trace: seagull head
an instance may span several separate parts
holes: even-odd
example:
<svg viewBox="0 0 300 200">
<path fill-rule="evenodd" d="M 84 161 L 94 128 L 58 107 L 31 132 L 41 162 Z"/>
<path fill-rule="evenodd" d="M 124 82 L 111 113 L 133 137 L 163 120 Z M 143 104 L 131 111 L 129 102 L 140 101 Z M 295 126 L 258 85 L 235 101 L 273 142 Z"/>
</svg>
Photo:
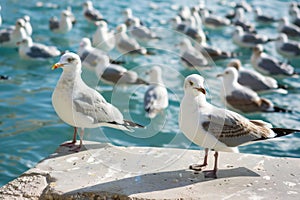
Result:
<svg viewBox="0 0 300 200">
<path fill-rule="evenodd" d="M 70 11 L 66 10 L 63 10 L 61 13 L 61 17 L 63 18 L 67 18 L 72 16 L 71 15 Z"/>
<path fill-rule="evenodd" d="M 223 82 L 226 86 L 227 82 L 229 86 L 232 83 L 236 83 L 238 79 L 238 73 L 237 69 L 233 67 L 228 67 L 230 68 L 226 68 L 223 73 L 217 75 L 217 77 L 221 77 L 223 78 Z"/>
<path fill-rule="evenodd" d="M 89 38 L 86 37 L 82 38 L 82 39 L 80 43 L 80 48 L 87 48 L 92 47 L 91 40 Z"/>
<path fill-rule="evenodd" d="M 184 89 L 185 93 L 190 93 L 194 95 L 194 96 L 205 95 L 206 95 L 206 91 L 204 87 L 204 78 L 201 76 L 197 74 L 193 74 L 186 77 L 186 78 L 184 82 Z"/>
<path fill-rule="evenodd" d="M 256 45 L 253 49 L 253 53 L 256 55 L 260 55 L 263 51 L 263 47 L 260 43 L 259 45 Z"/>
<path fill-rule="evenodd" d="M 68 52 L 61 56 L 61 57 L 58 63 L 57 63 L 52 66 L 52 70 L 59 68 L 62 68 L 67 71 L 76 72 L 78 71 L 81 72 L 81 62 L 80 58 L 77 54 L 70 52 Z"/>
<path fill-rule="evenodd" d="M 180 49 L 181 52 L 183 52 L 189 49 L 192 45 L 190 40 L 186 38 L 184 38 L 178 45 Z"/>
<path fill-rule="evenodd" d="M 282 33 L 278 36 L 277 41 L 278 41 L 283 43 L 288 42 L 288 38 L 286 34 Z"/>
<path fill-rule="evenodd" d="M 30 22 L 30 16 L 26 15 L 23 17 L 23 18 L 26 23 Z"/>
<path fill-rule="evenodd" d="M 24 19 L 21 18 L 17 20 L 16 23 L 16 29 L 25 28 L 25 23 Z"/>
<path fill-rule="evenodd" d="M 106 29 L 107 30 L 108 29 L 107 24 L 105 21 L 96 21 L 95 24 L 96 26 L 102 29 Z"/>
<path fill-rule="evenodd" d="M 126 32 L 127 29 L 125 24 L 122 24 L 118 25 L 116 29 L 118 33 L 122 33 Z"/>
<path fill-rule="evenodd" d="M 83 3 L 84 10 L 85 9 L 89 9 L 93 8 L 93 4 L 92 1 L 88 1 L 90 0 L 86 1 Z"/>
<path fill-rule="evenodd" d="M 240 26 L 236 26 L 234 33 L 234 34 L 239 35 L 243 35 L 244 31 L 242 27 Z"/>
<path fill-rule="evenodd" d="M 238 71 L 241 67 L 241 61 L 238 59 L 234 59 L 226 65 L 228 66 L 226 67 L 233 67 L 237 69 Z"/>
<path fill-rule="evenodd" d="M 131 8 L 126 8 L 122 13 L 125 17 L 130 18 L 132 17 L 132 12 Z"/>
</svg>

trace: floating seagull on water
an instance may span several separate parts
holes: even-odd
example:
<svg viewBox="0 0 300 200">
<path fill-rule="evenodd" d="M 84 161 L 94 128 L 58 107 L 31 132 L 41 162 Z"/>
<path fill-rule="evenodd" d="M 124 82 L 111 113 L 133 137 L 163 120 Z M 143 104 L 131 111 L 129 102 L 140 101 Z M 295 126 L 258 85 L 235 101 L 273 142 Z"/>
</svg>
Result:
<svg viewBox="0 0 300 200">
<path fill-rule="evenodd" d="M 276 48 L 277 52 L 286 57 L 291 58 L 299 57 L 300 55 L 300 43 L 299 43 L 295 41 L 289 41 L 287 35 L 285 34 L 280 34 L 275 44 L 276 44 Z"/>
<path fill-rule="evenodd" d="M 203 24 L 208 28 L 212 28 L 212 29 L 225 27 L 226 26 L 230 25 L 231 23 L 229 19 L 214 15 L 210 14 L 209 11 L 204 9 L 204 10 L 201 11 L 201 15 Z"/>
<path fill-rule="evenodd" d="M 298 9 L 296 9 L 292 11 L 291 16 L 291 22 L 295 25 L 299 27 L 300 27 L 300 10 Z"/>
<path fill-rule="evenodd" d="M 224 73 L 216 75 L 223 78 L 223 88 L 221 91 L 221 96 L 226 104 L 230 107 L 241 112 L 247 113 L 250 112 L 291 112 L 289 110 L 275 106 L 270 100 L 263 98 L 259 97 L 257 93 L 249 88 L 246 87 L 238 83 L 238 71 L 232 67 L 224 69 Z"/>
<path fill-rule="evenodd" d="M 233 67 L 237 69 L 238 73 L 238 83 L 251 89 L 257 92 L 266 91 L 274 91 L 286 94 L 288 92 L 285 90 L 286 86 L 280 85 L 278 83 L 274 78 L 262 75 L 262 74 L 254 70 L 243 67 L 242 68 L 241 62 L 239 59 L 235 59 L 228 63 L 227 67 Z"/>
<path fill-rule="evenodd" d="M 204 55 L 194 47 L 193 46 L 189 39 L 185 38 L 179 43 L 181 60 L 182 61 L 184 65 L 188 68 L 199 67 L 208 67 L 208 61 Z"/>
<path fill-rule="evenodd" d="M 61 12 L 61 16 L 59 21 L 57 18 L 58 17 L 51 17 L 49 21 L 49 27 L 52 32 L 57 33 L 65 33 L 69 32 L 72 28 L 73 27 L 72 20 L 72 15 L 69 10 L 64 10 Z"/>
<path fill-rule="evenodd" d="M 83 9 L 83 14 L 84 16 L 86 20 L 87 18 L 87 21 L 91 22 L 100 21 L 104 20 L 105 21 L 102 15 L 98 10 L 93 7 L 93 5 L 92 1 L 88 1 L 90 0 L 86 1 L 83 5 L 84 11 Z"/>
<path fill-rule="evenodd" d="M 142 23 L 140 19 L 134 16 L 133 17 L 132 9 L 130 8 L 126 8 L 122 13 L 125 19 L 124 24 L 128 27 L 132 25 L 133 25 L 133 24 L 136 18 L 137 19 L 138 19 L 141 25 L 144 25 L 144 23 Z"/>
<path fill-rule="evenodd" d="M 255 20 L 258 22 L 263 23 L 267 23 L 278 22 L 279 20 L 272 16 L 264 15 L 261 9 L 262 8 L 257 7 L 254 11 L 255 15 Z"/>
<path fill-rule="evenodd" d="M 160 67 L 156 66 L 155 66 L 146 73 L 150 75 L 150 84 L 151 84 L 147 90 L 144 96 L 144 108 L 149 118 L 153 118 L 160 112 L 164 109 L 168 107 L 168 93 L 162 79 L 162 72 Z"/>
<path fill-rule="evenodd" d="M 235 43 L 241 47 L 252 48 L 259 44 L 263 44 L 267 43 L 271 41 L 275 41 L 277 39 L 268 38 L 268 37 L 264 35 L 260 35 L 252 33 L 244 32 L 242 28 L 238 26 L 237 26 L 233 34 L 233 36 L 232 38 Z"/>
<path fill-rule="evenodd" d="M 100 93 L 85 84 L 81 77 L 81 62 L 79 56 L 74 53 L 66 53 L 61 57 L 59 62 L 53 65 L 52 69 L 62 68 L 63 70 L 62 74 L 56 86 L 52 95 L 52 102 L 54 109 L 59 117 L 66 123 L 74 127 L 74 133 L 72 142 L 63 144 L 66 146 L 75 146 L 76 140 L 77 128 L 81 128 L 80 135 L 80 145 L 72 150 L 74 151 L 79 151 L 83 144 L 84 128 L 94 128 L 102 126 L 105 126 L 122 130 L 132 131 L 132 128 L 140 128 L 144 127 L 134 122 L 128 121 L 123 119 L 123 116 L 119 110 L 113 105 L 107 102 Z"/>
<path fill-rule="evenodd" d="M 195 46 L 196 49 L 202 53 L 205 57 L 210 58 L 215 61 L 218 60 L 222 59 L 226 59 L 236 57 L 238 56 L 238 53 L 228 51 L 224 51 L 216 47 L 210 46 L 206 43 L 197 43 Z"/>
<path fill-rule="evenodd" d="M 23 18 L 25 22 L 25 30 L 28 36 L 30 37 L 31 36 L 33 31 L 32 28 L 30 21 L 30 17 L 27 15 L 26 14 Z"/>
<path fill-rule="evenodd" d="M 128 28 L 131 35 L 136 39 L 141 42 L 147 42 L 151 40 L 158 39 L 160 39 L 152 30 L 147 27 L 140 24 L 140 20 L 137 18 L 136 17 L 133 21 L 133 24 Z"/>
<path fill-rule="evenodd" d="M 126 25 L 124 24 L 122 24 L 117 27 L 117 32 L 115 36 L 116 38 L 116 47 L 119 52 L 123 54 L 137 54 L 146 55 L 147 53 L 147 49 L 139 45 L 139 43 L 133 38 L 128 36 L 126 32 L 127 30 Z"/>
<path fill-rule="evenodd" d="M 26 32 L 25 29 L 25 21 L 22 19 L 18 19 L 15 25 L 15 26 L 8 27 L 10 28 L 0 30 L 0 46 L 11 47 L 16 47 L 16 43 L 28 37 Z"/>
<path fill-rule="evenodd" d="M 293 24 L 292 23 L 291 25 L 286 17 L 282 18 L 279 21 L 278 27 L 278 31 L 285 34 L 290 37 L 296 38 L 300 38 L 300 28 L 297 26 Z"/>
<path fill-rule="evenodd" d="M 251 58 L 251 62 L 253 67 L 257 70 L 264 74 L 269 75 L 274 75 L 291 76 L 295 75 L 295 72 L 294 67 L 287 63 L 285 63 L 281 62 L 274 57 L 271 56 L 263 52 L 263 45 L 259 45 L 253 49 L 253 52 Z"/>
<path fill-rule="evenodd" d="M 299 132 L 299 130 L 280 128 L 272 128 L 272 125 L 261 120 L 249 120 L 238 113 L 217 107 L 206 101 L 206 91 L 204 87 L 204 78 L 201 76 L 196 74 L 192 74 L 185 79 L 184 84 L 184 96 L 180 103 L 179 124 L 180 130 L 184 133 L 186 137 L 196 144 L 204 148 L 205 148 L 205 155 L 203 164 L 190 165 L 190 169 L 200 171 L 208 165 L 208 151 L 210 149 L 215 151 L 214 158 L 215 156 L 214 168 L 210 171 L 204 171 L 206 178 L 217 178 L 217 169 L 218 171 L 217 163 L 219 154 L 218 151 L 238 152 L 238 146 L 252 142 L 265 140 L 284 136 L 292 133 Z"/>
<path fill-rule="evenodd" d="M 93 45 L 97 48 L 107 52 L 111 51 L 115 46 L 116 41 L 115 40 L 115 34 L 113 30 L 110 31 L 107 26 L 107 23 L 104 21 L 98 21 L 100 22 L 95 22 L 96 27 L 97 25 L 97 29 L 96 31 L 93 35 L 92 40 Z"/>
<path fill-rule="evenodd" d="M 18 51 L 21 58 L 25 59 L 38 60 L 42 60 L 54 57 L 61 55 L 61 52 L 54 46 L 47 46 L 43 44 L 39 43 L 34 43 L 30 37 L 27 37 L 21 41 L 17 42 L 18 47 L 19 47 Z"/>
</svg>

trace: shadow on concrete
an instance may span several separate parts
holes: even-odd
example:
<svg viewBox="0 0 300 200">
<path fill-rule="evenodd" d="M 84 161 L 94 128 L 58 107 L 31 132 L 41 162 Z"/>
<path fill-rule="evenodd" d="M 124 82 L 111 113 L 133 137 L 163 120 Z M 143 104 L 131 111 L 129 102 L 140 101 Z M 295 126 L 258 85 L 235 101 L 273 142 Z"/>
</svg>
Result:
<svg viewBox="0 0 300 200">
<path fill-rule="evenodd" d="M 108 182 L 72 191 L 65 195 L 71 195 L 81 193 L 91 192 L 98 193 L 104 193 L 102 192 L 113 194 L 124 195 L 128 196 L 134 194 L 151 192 L 156 191 L 166 190 L 174 188 L 184 187 L 192 184 L 217 180 L 213 179 L 205 178 L 203 172 L 197 173 L 190 170 L 178 170 L 174 171 L 171 171 L 152 173 L 140 175 L 113 181 Z M 243 167 L 238 167 L 240 168 L 222 169 L 218 170 L 218 179 L 228 178 L 233 177 L 259 177 L 260 175 L 248 169 Z"/>
</svg>

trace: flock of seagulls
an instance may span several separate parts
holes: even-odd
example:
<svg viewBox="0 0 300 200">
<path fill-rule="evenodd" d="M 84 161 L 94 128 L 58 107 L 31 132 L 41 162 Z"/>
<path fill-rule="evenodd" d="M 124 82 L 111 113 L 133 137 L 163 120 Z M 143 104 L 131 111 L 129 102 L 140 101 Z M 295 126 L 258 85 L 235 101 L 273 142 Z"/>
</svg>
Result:
<svg viewBox="0 0 300 200">
<path fill-rule="evenodd" d="M 179 49 L 182 64 L 189 69 L 197 69 L 201 70 L 214 67 L 211 61 L 231 59 L 223 73 L 216 75 L 223 80 L 222 98 L 230 110 L 216 107 L 206 101 L 206 90 L 204 86 L 205 79 L 201 75 L 193 74 L 186 77 L 183 86 L 184 96 L 181 101 L 178 121 L 180 129 L 191 141 L 205 149 L 205 156 L 203 164 L 189 166 L 194 170 L 200 170 L 207 165 L 208 150 L 212 148 L 215 152 L 215 162 L 214 169 L 206 173 L 206 177 L 217 178 L 217 169 L 218 151 L 238 152 L 238 146 L 246 143 L 278 137 L 300 131 L 291 129 L 273 128 L 270 124 L 260 120 L 249 120 L 241 114 L 255 112 L 293 112 L 274 104 L 272 100 L 261 97 L 259 92 L 263 91 L 288 93 L 288 87 L 278 83 L 277 77 L 297 77 L 297 73 L 291 64 L 281 61 L 264 52 L 263 44 L 275 42 L 277 52 L 288 59 L 300 57 L 300 44 L 297 40 L 300 36 L 299 22 L 300 18 L 300 5 L 294 2 L 289 5 L 290 21 L 288 17 L 277 18 L 264 15 L 260 7 L 254 8 L 245 1 L 235 4 L 233 11 L 222 17 L 202 4 L 198 4 L 190 7 L 182 6 L 178 11 L 177 15 L 168 19 L 173 29 L 187 36 L 173 46 Z M 148 118 L 154 118 L 169 106 L 167 89 L 164 83 L 162 66 L 154 66 L 146 73 L 150 78 L 148 82 L 135 71 L 126 69 L 121 61 L 113 60 L 108 53 L 114 49 L 127 56 L 143 56 L 155 54 L 143 46 L 151 41 L 157 41 L 164 42 L 164 37 L 151 29 L 128 8 L 121 13 L 124 17 L 124 23 L 117 25 L 114 31 L 109 29 L 109 21 L 94 7 L 92 2 L 88 0 L 83 3 L 83 17 L 97 28 L 91 38 L 85 37 L 80 41 L 77 52 L 63 52 L 54 46 L 48 46 L 33 41 L 32 36 L 33 29 L 30 24 L 30 17 L 26 15 L 16 21 L 15 25 L 0 30 L 0 47 L 17 47 L 19 55 L 22 59 L 38 60 L 61 56 L 59 62 L 53 65 L 52 69 L 61 68 L 63 71 L 53 92 L 52 103 L 57 115 L 66 123 L 74 128 L 73 140 L 63 145 L 72 147 L 72 151 L 79 151 L 83 144 L 84 129 L 104 126 L 132 132 L 133 128 L 144 128 L 143 125 L 124 119 L 118 108 L 106 101 L 104 97 L 96 90 L 87 86 L 81 77 L 82 66 L 94 72 L 99 79 L 106 83 L 113 85 L 124 85 L 141 84 L 148 87 L 144 95 L 144 108 Z M 240 47 L 252 49 L 251 63 L 255 70 L 244 68 L 239 58 L 239 52 L 231 52 L 214 47 L 209 44 L 210 37 L 204 29 L 219 31 L 226 27 L 233 27 L 232 41 Z M 55 17 L 49 18 L 49 30 L 56 34 L 64 34 L 70 32 L 76 25 L 76 17 L 70 7 L 61 11 L 60 18 Z M 245 12 L 253 12 L 256 22 L 267 25 L 278 22 L 278 37 L 270 38 L 264 35 L 259 34 L 254 24 L 249 22 L 245 17 Z M 80 146 L 75 146 L 78 127 L 80 130 Z"/>
</svg>

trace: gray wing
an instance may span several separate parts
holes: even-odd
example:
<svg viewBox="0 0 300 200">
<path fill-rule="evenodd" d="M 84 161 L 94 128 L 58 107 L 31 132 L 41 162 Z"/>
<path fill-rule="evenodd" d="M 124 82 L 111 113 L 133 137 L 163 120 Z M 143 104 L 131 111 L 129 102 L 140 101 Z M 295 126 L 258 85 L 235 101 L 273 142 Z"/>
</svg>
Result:
<svg viewBox="0 0 300 200">
<path fill-rule="evenodd" d="M 98 55 L 93 52 L 84 51 L 81 55 L 80 57 L 82 62 L 85 62 L 89 64 L 89 66 L 91 66 L 96 67 L 98 63 L 99 57 L 99 55 Z"/>
<path fill-rule="evenodd" d="M 106 101 L 99 93 L 89 88 L 85 88 L 87 89 L 83 90 L 73 98 L 73 105 L 76 112 L 80 113 L 85 116 L 92 118 L 95 124 L 100 123 L 123 124 L 123 117 L 119 110 L 111 104 L 107 102 Z"/>
<path fill-rule="evenodd" d="M 49 22 L 49 26 L 50 30 L 60 29 L 59 28 L 59 22 L 57 18 L 55 17 L 51 17 L 53 18 L 50 18 Z"/>
<path fill-rule="evenodd" d="M 26 53 L 29 57 L 36 58 L 49 58 L 53 57 L 58 56 L 56 52 L 58 51 L 56 49 L 55 52 L 51 51 L 51 48 L 48 47 L 43 45 L 37 45 L 39 44 L 35 45 L 31 47 L 30 46 L 30 51 L 26 52 Z"/>
<path fill-rule="evenodd" d="M 278 75 L 282 74 L 289 75 L 293 74 L 294 70 L 295 69 L 291 66 L 287 64 L 279 62 L 273 59 L 267 58 L 262 58 L 258 65 L 260 67 L 266 71 L 273 75 Z"/>
<path fill-rule="evenodd" d="M 119 41 L 118 46 L 122 49 L 123 49 L 128 52 L 134 51 L 139 49 L 140 47 L 140 45 L 134 40 L 129 38 L 127 39 L 123 39 L 123 38 Z"/>
<path fill-rule="evenodd" d="M 197 67 L 206 66 L 208 64 L 207 61 L 204 56 L 199 54 L 199 55 L 192 54 L 191 52 L 186 51 L 181 57 L 182 61 L 186 63 L 189 66 L 193 67 L 193 66 Z"/>
<path fill-rule="evenodd" d="M 296 45 L 292 43 L 285 43 L 279 48 L 283 51 L 285 51 L 294 53 L 296 55 L 300 55 L 300 49 L 299 45 Z"/>
<path fill-rule="evenodd" d="M 205 23 L 209 24 L 213 24 L 215 26 L 222 26 L 227 25 L 227 22 L 224 20 L 222 20 L 218 18 L 211 17 L 207 17 L 206 19 L 205 17 Z"/>
<path fill-rule="evenodd" d="M 4 29 L 5 30 L 1 30 L 0 33 L 0 43 L 7 42 L 10 40 L 10 35 L 11 37 L 12 30 Z"/>
<path fill-rule="evenodd" d="M 123 74 L 123 72 L 117 69 L 113 68 L 112 68 L 108 66 L 103 72 L 101 76 L 101 78 L 109 82 L 116 83 L 119 81 Z"/>
<path fill-rule="evenodd" d="M 245 118 L 238 114 L 227 110 L 224 110 L 208 115 L 207 120 L 204 120 L 202 124 L 203 129 L 208 132 L 215 136 L 218 140 L 230 147 L 235 147 L 242 144 L 255 140 L 259 138 L 267 138 L 270 134 L 271 130 L 265 126 L 262 122 L 261 124 L 251 122 Z"/>
<path fill-rule="evenodd" d="M 151 31 L 145 27 L 135 27 L 131 30 L 130 30 L 133 36 L 140 38 L 146 39 L 150 39 L 153 38 Z"/>
<path fill-rule="evenodd" d="M 266 111 L 271 106 L 271 102 L 265 99 L 261 98 L 258 99 L 258 100 L 251 94 L 245 91 L 236 90 L 234 91 L 233 91 L 231 95 L 227 95 L 225 98 L 227 103 L 231 105 L 234 108 L 243 112 L 249 112 Z"/>
<path fill-rule="evenodd" d="M 294 37 L 298 37 L 300 36 L 300 32 L 294 28 L 289 26 L 284 26 L 282 30 L 280 31 L 283 33 L 284 33 L 289 36 Z"/>
<path fill-rule="evenodd" d="M 255 91 L 260 91 L 264 90 L 273 89 L 272 85 L 268 85 L 269 83 L 264 81 L 264 80 L 257 76 L 255 75 L 257 74 L 244 72 L 239 72 L 239 76 L 238 81 L 240 84 L 248 87 Z"/>
<path fill-rule="evenodd" d="M 243 36 L 242 41 L 244 42 L 258 44 L 264 43 L 265 41 L 261 38 L 256 35 L 248 34 L 247 34 Z"/>
<path fill-rule="evenodd" d="M 94 9 L 90 10 L 86 10 L 84 14 L 86 17 L 93 21 L 99 21 L 103 20 L 103 16 L 102 15 L 98 10 Z"/>
</svg>

